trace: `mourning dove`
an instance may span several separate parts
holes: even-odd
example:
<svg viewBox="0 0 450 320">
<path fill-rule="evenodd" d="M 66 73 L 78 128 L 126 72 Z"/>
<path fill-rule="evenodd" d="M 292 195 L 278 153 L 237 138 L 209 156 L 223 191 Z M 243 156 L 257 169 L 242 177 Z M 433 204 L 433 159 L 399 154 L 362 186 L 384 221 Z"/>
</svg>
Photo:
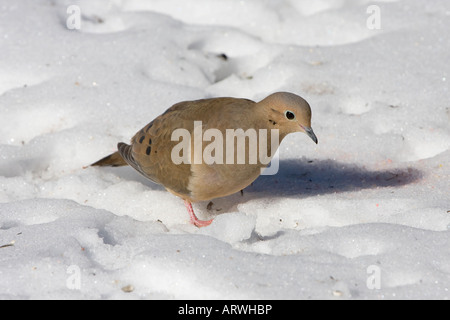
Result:
<svg viewBox="0 0 450 320">
<path fill-rule="evenodd" d="M 257 103 L 249 99 L 229 98 L 216 98 L 182 102 L 175 104 L 135 134 L 130 144 L 118 143 L 118 151 L 96 162 L 91 166 L 120 166 L 129 165 L 153 182 L 163 185 L 168 191 L 183 199 L 192 223 L 198 227 L 210 225 L 213 220 L 203 221 L 197 218 L 192 207 L 193 202 L 206 201 L 238 192 L 248 186 L 261 174 L 261 170 L 265 168 L 281 142 L 288 133 L 305 132 L 316 144 L 318 140 L 311 127 L 311 110 L 309 105 L 302 97 L 286 92 L 277 92 Z M 247 135 L 244 141 L 244 157 L 239 156 L 238 135 L 232 136 L 229 132 Z M 254 152 L 260 153 L 264 149 L 267 156 L 264 161 L 259 156 L 255 161 Z M 251 140 L 251 130 L 257 134 L 257 142 Z M 191 138 L 188 142 L 184 141 L 182 133 L 189 134 Z M 201 158 L 207 154 L 215 161 Z M 277 133 L 278 137 L 270 135 L 268 131 Z M 267 132 L 265 140 L 260 137 Z"/>
</svg>

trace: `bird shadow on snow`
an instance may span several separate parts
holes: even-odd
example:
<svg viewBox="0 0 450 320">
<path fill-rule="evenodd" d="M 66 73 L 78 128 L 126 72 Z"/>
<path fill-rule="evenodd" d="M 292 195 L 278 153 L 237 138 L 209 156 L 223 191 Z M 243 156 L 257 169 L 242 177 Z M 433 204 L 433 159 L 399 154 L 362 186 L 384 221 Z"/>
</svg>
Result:
<svg viewBox="0 0 450 320">
<path fill-rule="evenodd" d="M 269 198 L 296 198 L 300 199 L 307 198 L 312 196 L 372 189 L 389 187 L 393 188 L 403 186 L 420 180 L 423 175 L 421 171 L 410 167 L 400 169 L 396 168 L 389 170 L 372 171 L 352 163 L 344 163 L 333 160 L 313 160 L 303 159 L 299 160 L 290 159 L 286 160 L 280 160 L 278 173 L 274 175 L 262 175 L 251 185 L 243 190 L 243 195 L 239 193 L 225 197 L 202 202 L 196 205 L 201 211 L 218 214 L 237 211 L 237 205 L 254 199 Z M 164 187 L 151 182 L 147 179 L 128 167 L 121 168 L 104 168 L 127 180 L 140 182 L 153 190 L 164 190 Z"/>
<path fill-rule="evenodd" d="M 332 160 L 306 160 L 308 159 L 296 160 L 291 159 L 287 160 L 280 160 L 278 173 L 274 175 L 262 175 L 251 185 L 244 190 L 244 195 L 233 195 L 225 198 L 213 200 L 217 213 L 223 213 L 237 210 L 237 204 L 246 202 L 253 199 L 283 197 L 300 199 L 318 195 L 347 192 L 352 192 L 367 189 L 385 188 L 386 187 L 394 188 L 403 186 L 420 180 L 423 176 L 422 172 L 414 168 L 409 167 L 400 169 L 396 168 L 390 170 L 372 171 L 351 163 L 344 163 Z"/>
<path fill-rule="evenodd" d="M 340 192 L 353 191 L 381 187 L 396 187 L 409 184 L 418 180 L 422 177 L 422 173 L 418 170 L 410 167 L 403 169 L 396 169 L 381 171 L 371 171 L 353 164 L 343 163 L 332 160 L 308 160 L 304 161 L 294 160 L 280 160 L 280 164 L 278 174 L 271 176 L 261 176 L 252 187 L 253 192 L 269 191 L 271 194 L 288 196 L 297 195 L 302 195 L 306 196 Z"/>
</svg>

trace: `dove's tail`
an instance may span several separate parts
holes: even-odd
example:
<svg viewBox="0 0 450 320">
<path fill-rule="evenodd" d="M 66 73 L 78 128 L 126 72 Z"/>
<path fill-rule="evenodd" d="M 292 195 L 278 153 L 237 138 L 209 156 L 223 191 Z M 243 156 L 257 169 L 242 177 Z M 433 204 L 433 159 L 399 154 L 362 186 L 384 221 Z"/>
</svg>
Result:
<svg viewBox="0 0 450 320">
<path fill-rule="evenodd" d="M 93 166 L 110 166 L 114 167 L 123 166 L 129 165 L 127 163 L 117 151 L 117 152 L 105 157 L 98 161 L 90 165 Z"/>
</svg>

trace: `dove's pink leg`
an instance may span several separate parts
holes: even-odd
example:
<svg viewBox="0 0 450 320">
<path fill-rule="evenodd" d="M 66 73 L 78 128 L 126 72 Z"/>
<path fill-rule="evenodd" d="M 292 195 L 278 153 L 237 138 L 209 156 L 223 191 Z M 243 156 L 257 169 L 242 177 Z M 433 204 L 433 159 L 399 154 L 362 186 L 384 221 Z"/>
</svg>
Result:
<svg viewBox="0 0 450 320">
<path fill-rule="evenodd" d="M 189 201 L 185 200 L 184 202 L 190 216 L 190 219 L 191 223 L 198 227 L 204 227 L 208 226 L 212 223 L 213 219 L 207 221 L 199 220 L 196 216 L 192 207 L 192 205 Z"/>
</svg>

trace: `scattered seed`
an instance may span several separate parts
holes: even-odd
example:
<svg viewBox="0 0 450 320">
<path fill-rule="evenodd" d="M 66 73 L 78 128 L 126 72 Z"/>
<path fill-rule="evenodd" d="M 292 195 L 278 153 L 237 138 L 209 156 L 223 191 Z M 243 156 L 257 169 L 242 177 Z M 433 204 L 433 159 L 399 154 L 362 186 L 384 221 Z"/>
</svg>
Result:
<svg viewBox="0 0 450 320">
<path fill-rule="evenodd" d="M 3 248 L 14 246 L 15 242 L 14 240 L 12 241 L 8 244 L 0 246 L 0 249 Z"/>
<path fill-rule="evenodd" d="M 123 287 L 120 289 L 124 292 L 129 293 L 134 291 L 134 286 L 132 285 L 128 285 Z"/>
</svg>

